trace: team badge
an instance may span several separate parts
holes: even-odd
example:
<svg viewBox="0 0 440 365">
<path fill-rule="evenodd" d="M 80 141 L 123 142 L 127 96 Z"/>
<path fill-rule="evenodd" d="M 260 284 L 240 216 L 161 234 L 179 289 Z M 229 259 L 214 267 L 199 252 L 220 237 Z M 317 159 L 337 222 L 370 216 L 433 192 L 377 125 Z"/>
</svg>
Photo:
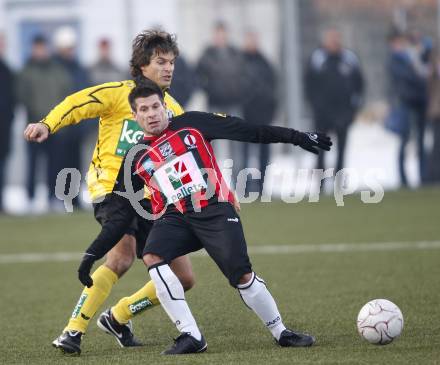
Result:
<svg viewBox="0 0 440 365">
<path fill-rule="evenodd" d="M 169 142 L 167 142 L 159 146 L 159 150 L 162 155 L 165 159 L 169 157 L 170 155 L 174 154 L 174 152 Z"/>
<path fill-rule="evenodd" d="M 188 148 L 188 149 L 192 149 L 197 148 L 196 143 L 196 139 L 192 134 L 188 133 L 184 138 L 183 140 L 185 144 Z"/>
</svg>

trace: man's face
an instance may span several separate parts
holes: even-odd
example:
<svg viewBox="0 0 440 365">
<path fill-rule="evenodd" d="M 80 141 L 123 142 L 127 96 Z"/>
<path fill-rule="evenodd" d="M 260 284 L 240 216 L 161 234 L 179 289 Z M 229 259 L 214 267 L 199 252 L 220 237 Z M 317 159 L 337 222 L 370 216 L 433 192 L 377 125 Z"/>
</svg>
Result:
<svg viewBox="0 0 440 365">
<path fill-rule="evenodd" d="M 227 34 L 226 28 L 222 27 L 218 27 L 214 30 L 213 39 L 213 44 L 217 47 L 221 48 L 226 47 L 227 43 L 228 43 Z"/>
<path fill-rule="evenodd" d="M 156 53 L 152 56 L 149 64 L 141 67 L 141 70 L 144 77 L 148 78 L 158 84 L 161 89 L 166 89 L 170 87 L 174 70 L 176 56 L 171 52 L 166 53 Z"/>
<path fill-rule="evenodd" d="M 331 29 L 324 32 L 323 39 L 323 45 L 327 50 L 328 52 L 333 53 L 337 53 L 341 51 L 342 47 L 342 39 L 341 35 L 338 30 L 333 29 Z"/>
<path fill-rule="evenodd" d="M 38 42 L 34 44 L 33 43 L 31 54 L 33 59 L 40 61 L 48 60 L 50 56 L 49 51 L 49 50 L 46 44 L 42 42 Z"/>
<path fill-rule="evenodd" d="M 134 118 L 143 130 L 146 136 L 157 136 L 161 134 L 168 126 L 169 122 L 165 106 L 157 94 L 146 97 L 140 97 L 135 100 L 136 106 L 136 110 L 133 114 Z"/>
</svg>

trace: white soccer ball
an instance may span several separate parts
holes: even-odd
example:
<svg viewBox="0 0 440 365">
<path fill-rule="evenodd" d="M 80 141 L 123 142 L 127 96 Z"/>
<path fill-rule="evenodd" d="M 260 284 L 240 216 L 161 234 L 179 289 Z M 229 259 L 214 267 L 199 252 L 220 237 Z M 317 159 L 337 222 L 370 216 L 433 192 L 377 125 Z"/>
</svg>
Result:
<svg viewBox="0 0 440 365">
<path fill-rule="evenodd" d="M 403 329 L 404 323 L 402 312 L 400 310 L 395 304 L 388 300 L 384 299 L 375 299 L 364 305 L 360 311 L 357 318 L 357 326 L 359 334 L 367 341 L 373 344 L 383 345 L 391 343 L 395 339 L 400 336 Z"/>
</svg>

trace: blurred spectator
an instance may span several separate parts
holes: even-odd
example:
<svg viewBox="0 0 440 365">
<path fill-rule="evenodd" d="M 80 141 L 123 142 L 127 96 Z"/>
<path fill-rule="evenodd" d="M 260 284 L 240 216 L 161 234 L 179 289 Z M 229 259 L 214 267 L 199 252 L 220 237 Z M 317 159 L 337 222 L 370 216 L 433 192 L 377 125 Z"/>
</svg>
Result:
<svg viewBox="0 0 440 365">
<path fill-rule="evenodd" d="M 348 128 L 353 121 L 362 103 L 364 94 L 364 80 L 358 58 L 354 52 L 343 47 L 341 34 L 337 29 L 329 28 L 322 33 L 321 46 L 313 51 L 306 68 L 305 82 L 306 96 L 312 110 L 316 129 L 326 133 L 335 131 L 337 139 L 337 155 L 336 172 L 344 168 L 344 157 Z M 324 169 L 324 154 L 320 153 L 318 157 L 317 168 Z"/>
<path fill-rule="evenodd" d="M 3 210 L 3 198 L 2 200 L 5 177 L 6 163 L 10 147 L 11 135 L 11 125 L 12 127 L 14 108 L 15 104 L 14 83 L 12 71 L 10 69 L 3 59 L 4 55 L 5 45 L 4 35 L 0 33 L 0 96 L 1 94 L 0 103 L 0 214 Z"/>
<path fill-rule="evenodd" d="M 91 83 L 95 85 L 113 81 L 123 80 L 127 78 L 127 75 L 115 65 L 112 59 L 111 46 L 111 40 L 104 38 L 98 41 L 98 58 L 96 62 L 90 67 L 89 72 Z"/>
<path fill-rule="evenodd" d="M 69 76 L 65 70 L 58 64 L 50 54 L 47 41 L 43 36 L 37 35 L 33 40 L 30 58 L 19 75 L 17 86 L 17 95 L 19 100 L 24 106 L 27 112 L 27 117 L 28 121 L 34 122 L 42 120 L 49 110 L 63 99 L 71 91 L 71 85 Z M 55 189 L 56 177 L 59 170 L 56 170 L 55 161 L 60 153 L 54 153 L 53 139 L 47 144 L 26 144 L 28 153 L 28 164 L 27 189 L 29 199 L 33 199 L 35 195 L 36 176 L 37 172 L 36 165 L 38 160 L 41 164 L 41 159 L 45 159 L 46 167 L 46 178 L 49 190 L 49 199 L 55 199 Z M 67 146 L 62 150 L 67 152 Z"/>
<path fill-rule="evenodd" d="M 389 38 L 390 56 L 388 67 L 390 78 L 391 104 L 394 109 L 399 108 L 400 121 L 396 121 L 402 125 L 399 134 L 401 140 L 399 152 L 398 162 L 400 178 L 402 186 L 408 185 L 405 169 L 405 149 L 410 137 L 410 128 L 413 120 L 417 128 L 417 148 L 418 152 L 420 181 L 425 182 L 425 160 L 424 137 L 426 122 L 427 94 L 427 76 L 426 51 L 419 38 L 409 37 L 408 35 L 397 32 L 392 32 Z"/>
<path fill-rule="evenodd" d="M 74 29 L 68 26 L 64 26 L 55 31 L 53 42 L 55 49 L 55 58 L 60 65 L 70 74 L 71 88 L 68 94 L 78 91 L 90 86 L 89 76 L 86 68 L 81 65 L 76 56 L 77 46 L 77 35 Z M 95 135 L 97 130 L 97 124 L 89 121 L 91 123 L 83 123 L 68 130 L 61 130 L 53 139 L 55 144 L 57 144 L 56 150 L 65 150 L 64 154 L 58 154 L 54 162 L 57 172 L 64 168 L 75 168 L 81 171 L 83 177 L 85 175 L 88 165 L 81 166 L 81 151 L 89 134 Z M 61 201 L 52 201 L 52 208 L 56 210 L 62 210 Z M 70 179 L 66 180 L 65 193 L 69 192 L 69 188 L 77 189 L 71 185 Z M 79 207 L 79 201 L 77 196 L 73 201 L 74 206 Z M 50 110 L 49 108 L 46 113 Z"/>
<path fill-rule="evenodd" d="M 213 36 L 213 44 L 207 47 L 203 53 L 198 63 L 196 70 L 199 79 L 200 85 L 206 93 L 208 97 L 208 104 L 211 111 L 237 115 L 241 113 L 240 106 L 243 96 L 244 79 L 243 78 L 243 54 L 237 49 L 229 44 L 227 28 L 224 23 L 218 22 L 215 26 Z"/>
<path fill-rule="evenodd" d="M 433 124 L 433 133 L 434 141 L 428 165 L 428 181 L 432 183 L 440 183 L 440 53 L 438 49 L 432 54 L 431 71 L 428 80 L 428 118 Z"/>
<path fill-rule="evenodd" d="M 244 57 L 244 70 L 246 78 L 246 88 L 244 91 L 245 98 L 243 104 L 243 115 L 245 120 L 252 123 L 268 125 L 272 122 L 275 112 L 277 97 L 277 93 L 276 74 L 274 68 L 262 53 L 259 47 L 259 41 L 258 36 L 254 31 L 249 31 L 245 34 L 243 51 Z M 258 190 L 261 194 L 263 188 L 265 171 L 269 160 L 270 145 L 266 144 L 256 144 L 242 143 L 245 166 L 249 168 L 249 151 L 251 147 L 258 151 L 258 164 L 257 168 L 261 171 L 261 180 L 258 181 Z"/>
<path fill-rule="evenodd" d="M 221 22 L 217 22 L 214 28 L 213 37 L 213 43 L 205 49 L 197 64 L 196 71 L 201 88 L 206 92 L 208 100 L 208 107 L 211 112 L 224 113 L 224 114 L 242 116 L 241 104 L 243 100 L 244 86 L 245 81 L 244 76 L 243 56 L 242 52 L 230 44 L 228 38 L 228 32 L 225 24 Z M 230 142 L 229 157 L 233 159 L 233 183 L 244 165 L 241 153 L 241 147 L 239 142 Z M 220 157 L 225 157 L 221 152 Z"/>
<path fill-rule="evenodd" d="M 112 44 L 110 40 L 105 38 L 103 38 L 98 41 L 98 57 L 95 63 L 88 70 L 92 85 L 100 85 L 108 82 L 125 80 L 130 78 L 128 72 L 124 72 L 116 66 L 112 58 Z M 98 128 L 99 118 L 95 120 L 90 120 L 80 124 L 83 134 L 81 142 L 83 146 L 82 147 L 83 161 L 86 160 L 87 164 L 83 165 L 81 172 L 85 177 L 87 173 L 87 168 L 90 158 L 93 154 L 98 135 Z"/>
<path fill-rule="evenodd" d="M 174 98 L 180 102 L 183 107 L 185 107 L 189 101 L 197 85 L 197 83 L 194 70 L 186 61 L 181 54 L 176 58 L 173 80 L 171 86 L 171 90 Z"/>
<path fill-rule="evenodd" d="M 53 42 L 55 49 L 55 58 L 69 73 L 72 80 L 71 93 L 78 91 L 86 87 L 90 86 L 90 82 L 87 70 L 80 64 L 76 57 L 77 45 L 77 35 L 74 29 L 68 26 L 64 26 L 57 30 L 54 35 Z"/>
</svg>

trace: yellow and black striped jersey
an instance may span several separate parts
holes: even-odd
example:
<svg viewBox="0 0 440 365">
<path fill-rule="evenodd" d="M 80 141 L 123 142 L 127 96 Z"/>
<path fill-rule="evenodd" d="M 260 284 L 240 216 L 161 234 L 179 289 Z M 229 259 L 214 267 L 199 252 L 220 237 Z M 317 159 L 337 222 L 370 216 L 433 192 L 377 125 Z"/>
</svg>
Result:
<svg viewBox="0 0 440 365">
<path fill-rule="evenodd" d="M 142 130 L 134 120 L 128 100 L 129 93 L 136 86 L 133 80 L 118 82 L 112 82 L 84 89 L 67 97 L 59 104 L 41 121 L 48 126 L 51 134 L 57 132 L 60 128 L 78 123 L 85 119 L 94 118 L 99 118 L 98 137 L 87 177 L 88 188 L 92 201 L 112 191 L 121 165 L 126 152 L 143 136 Z M 179 115 L 183 113 L 183 107 L 165 91 L 165 103 L 170 117 Z"/>
</svg>

